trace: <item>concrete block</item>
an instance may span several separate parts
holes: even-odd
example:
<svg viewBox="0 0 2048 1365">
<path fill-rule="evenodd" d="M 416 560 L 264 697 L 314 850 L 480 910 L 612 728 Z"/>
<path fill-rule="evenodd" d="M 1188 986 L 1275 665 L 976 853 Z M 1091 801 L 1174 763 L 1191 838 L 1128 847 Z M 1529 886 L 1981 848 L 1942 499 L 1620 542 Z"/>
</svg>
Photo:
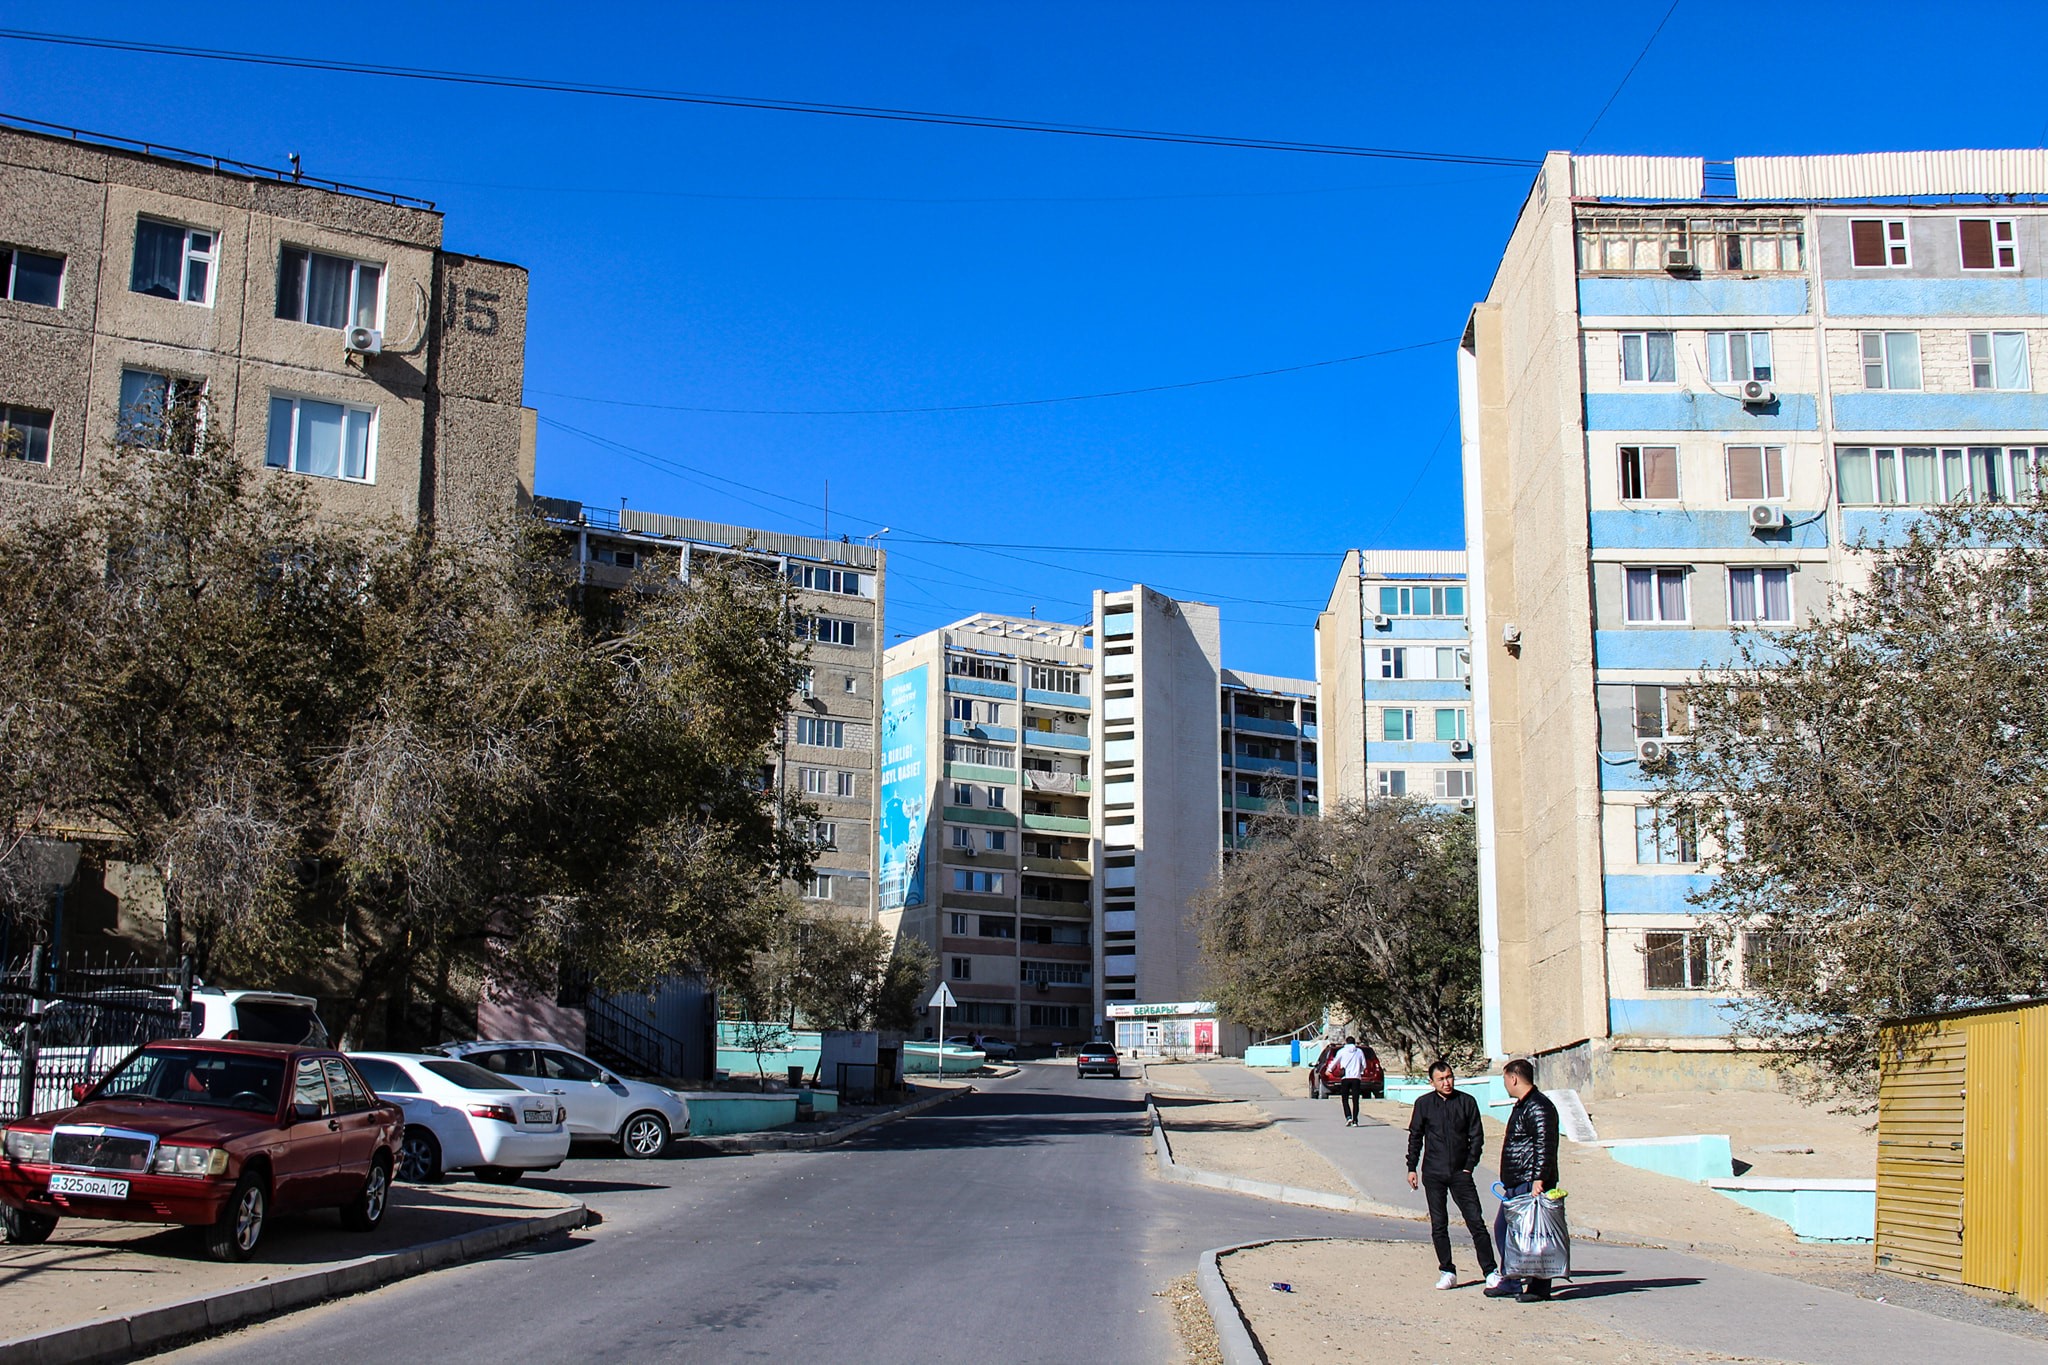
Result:
<svg viewBox="0 0 2048 1365">
<path fill-rule="evenodd" d="M 124 1316 L 80 1324 L 41 1336 L 25 1338 L 0 1344 L 0 1365 L 61 1365 L 127 1355 L 130 1351 L 129 1323 Z"/>
<path fill-rule="evenodd" d="M 1734 1171 L 1731 1146 L 1727 1135 L 1704 1134 L 1635 1139 L 1612 1139 L 1601 1143 L 1614 1159 L 1625 1164 L 1696 1183 L 1732 1179 Z"/>
<path fill-rule="evenodd" d="M 260 1283 L 212 1295 L 207 1301 L 208 1327 L 216 1329 L 274 1312 L 273 1284 Z"/>
<path fill-rule="evenodd" d="M 403 1258 L 402 1254 L 365 1257 L 330 1268 L 327 1272 L 329 1292 L 335 1296 L 356 1293 L 375 1287 L 403 1273 L 399 1263 Z"/>
<path fill-rule="evenodd" d="M 207 1302 L 204 1298 L 193 1298 L 135 1313 L 129 1317 L 131 1349 L 142 1351 L 152 1350 L 173 1340 L 206 1332 L 210 1326 Z"/>
<path fill-rule="evenodd" d="M 331 1295 L 329 1284 L 330 1271 L 322 1270 L 303 1274 L 278 1278 L 271 1283 L 273 1311 L 285 1311 L 321 1301 Z"/>
</svg>

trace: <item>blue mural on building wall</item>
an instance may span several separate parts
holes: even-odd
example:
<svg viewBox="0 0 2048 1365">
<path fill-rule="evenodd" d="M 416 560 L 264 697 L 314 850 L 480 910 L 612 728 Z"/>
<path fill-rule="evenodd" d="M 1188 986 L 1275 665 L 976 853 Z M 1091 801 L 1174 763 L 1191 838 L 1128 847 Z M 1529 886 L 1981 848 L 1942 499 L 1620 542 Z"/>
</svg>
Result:
<svg viewBox="0 0 2048 1365">
<path fill-rule="evenodd" d="M 925 896 L 922 852 L 928 820 L 927 747 L 927 666 L 921 665 L 884 680 L 881 731 L 880 817 L 877 830 L 880 909 L 893 910 L 924 903 Z"/>
</svg>

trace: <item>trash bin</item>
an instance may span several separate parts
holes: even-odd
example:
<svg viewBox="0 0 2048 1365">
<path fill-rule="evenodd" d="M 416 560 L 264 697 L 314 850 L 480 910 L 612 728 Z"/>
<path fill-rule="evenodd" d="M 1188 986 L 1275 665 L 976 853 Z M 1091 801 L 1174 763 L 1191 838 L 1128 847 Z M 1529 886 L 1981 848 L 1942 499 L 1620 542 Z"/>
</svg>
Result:
<svg viewBox="0 0 2048 1365">
<path fill-rule="evenodd" d="M 792 1088 L 800 1087 L 803 1083 L 804 1067 L 800 1065 L 790 1065 L 787 1069 L 787 1084 Z"/>
</svg>

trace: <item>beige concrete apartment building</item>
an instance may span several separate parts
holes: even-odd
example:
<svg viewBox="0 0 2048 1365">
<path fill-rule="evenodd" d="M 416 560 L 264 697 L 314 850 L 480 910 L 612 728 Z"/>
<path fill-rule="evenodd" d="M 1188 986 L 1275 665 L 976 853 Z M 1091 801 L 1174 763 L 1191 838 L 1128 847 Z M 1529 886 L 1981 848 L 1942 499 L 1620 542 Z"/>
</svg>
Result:
<svg viewBox="0 0 2048 1365">
<path fill-rule="evenodd" d="M 248 461 L 304 483 L 320 515 L 348 521 L 459 519 L 511 510 L 531 496 L 534 462 L 532 414 L 521 408 L 528 277 L 522 267 L 442 250 L 443 219 L 427 202 L 318 182 L 195 154 L 9 125 L 0 128 L 0 423 L 9 433 L 0 467 L 0 508 L 26 509 L 76 491 L 125 425 L 142 432 L 166 406 L 197 397 L 207 429 L 227 432 Z"/>
</svg>

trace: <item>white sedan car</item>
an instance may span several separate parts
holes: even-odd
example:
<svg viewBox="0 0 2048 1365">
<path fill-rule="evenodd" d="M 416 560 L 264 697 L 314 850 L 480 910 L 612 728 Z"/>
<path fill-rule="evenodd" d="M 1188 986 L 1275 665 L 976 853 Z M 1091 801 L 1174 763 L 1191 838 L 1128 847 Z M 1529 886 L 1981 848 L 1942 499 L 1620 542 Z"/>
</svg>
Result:
<svg viewBox="0 0 2048 1365">
<path fill-rule="evenodd" d="M 433 1183 L 446 1171 L 467 1170 L 489 1183 L 514 1183 L 527 1172 L 554 1169 L 567 1157 L 571 1141 L 564 1107 L 551 1097 L 538 1095 L 471 1063 L 443 1056 L 384 1053 L 350 1053 L 355 1069 L 379 1096 L 402 1107 L 406 1123 L 397 1177 L 415 1183 Z"/>
<path fill-rule="evenodd" d="M 626 1157 L 646 1159 L 665 1155 L 672 1138 L 688 1137 L 691 1119 L 687 1101 L 674 1091 L 648 1082 L 623 1078 L 584 1055 L 552 1042 L 525 1040 L 447 1043 L 437 1050 L 470 1062 L 539 1093 L 556 1097 L 567 1110 L 569 1131 L 576 1139 L 596 1139 L 617 1143 Z"/>
</svg>

